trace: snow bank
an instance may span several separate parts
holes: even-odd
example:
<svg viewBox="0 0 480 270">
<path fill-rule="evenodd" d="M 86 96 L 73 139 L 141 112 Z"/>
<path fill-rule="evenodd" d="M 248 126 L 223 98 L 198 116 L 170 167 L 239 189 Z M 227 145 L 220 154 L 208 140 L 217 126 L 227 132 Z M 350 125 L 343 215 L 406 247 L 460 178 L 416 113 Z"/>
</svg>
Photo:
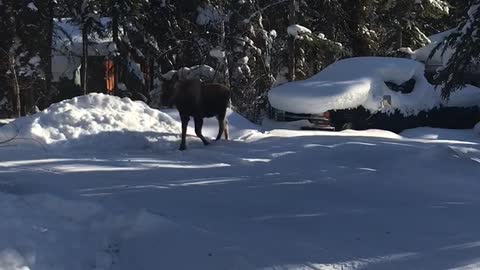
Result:
<svg viewBox="0 0 480 270">
<path fill-rule="evenodd" d="M 294 113 L 309 113 L 313 114 L 322 113 L 329 110 L 346 109 L 362 106 L 372 112 L 380 111 L 392 112 L 396 109 L 406 115 L 415 114 L 420 111 L 430 109 L 440 105 L 441 100 L 439 91 L 435 91 L 432 85 L 430 85 L 424 76 L 424 65 L 414 60 L 395 58 L 373 57 L 360 57 L 341 60 L 327 67 L 321 72 L 307 80 L 287 83 L 270 90 L 268 96 L 271 105 L 278 109 Z M 413 92 L 409 94 L 403 94 L 399 92 L 395 92 L 388 88 L 385 82 L 392 82 L 396 84 L 401 84 L 413 78 L 416 82 Z M 387 108 L 381 106 L 384 94 L 391 96 L 392 106 Z"/>
<path fill-rule="evenodd" d="M 480 143 L 480 137 L 471 130 L 451 129 L 446 129 L 426 127 L 418 127 L 420 128 L 408 129 L 403 131 L 399 134 L 404 138 L 431 141 L 442 142 L 440 141 L 459 142 L 475 144 Z"/>
<path fill-rule="evenodd" d="M 145 103 L 125 98 L 121 99 L 117 97 L 101 94 L 90 94 L 54 104 L 42 112 L 26 117 L 20 118 L 12 122 L 18 129 L 20 133 L 18 137 L 31 138 L 45 145 L 65 146 L 82 149 L 130 149 L 157 148 L 161 150 L 173 147 L 171 144 L 176 142 L 180 129 L 179 123 L 174 120 L 166 114 L 148 107 Z M 8 125 L 0 128 L 0 134 L 11 133 L 12 125 Z"/>
<path fill-rule="evenodd" d="M 480 135 L 480 121 L 479 123 L 475 125 L 474 130 L 475 133 L 479 135 Z"/>
<path fill-rule="evenodd" d="M 0 119 L 0 126 L 6 125 L 7 124 L 15 120 L 16 119 L 5 118 L 7 119 Z"/>
</svg>

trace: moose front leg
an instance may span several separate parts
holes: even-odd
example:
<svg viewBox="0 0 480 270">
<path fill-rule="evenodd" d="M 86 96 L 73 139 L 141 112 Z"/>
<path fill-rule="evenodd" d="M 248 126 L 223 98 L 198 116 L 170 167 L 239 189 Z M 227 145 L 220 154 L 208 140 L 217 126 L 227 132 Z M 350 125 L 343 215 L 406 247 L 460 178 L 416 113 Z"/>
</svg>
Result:
<svg viewBox="0 0 480 270">
<path fill-rule="evenodd" d="M 195 123 L 195 132 L 197 136 L 201 139 L 204 144 L 204 145 L 208 145 L 209 143 L 206 139 L 202 134 L 203 118 L 199 117 L 195 117 L 194 119 Z"/>
<path fill-rule="evenodd" d="M 188 124 L 190 118 L 187 116 L 181 116 L 182 127 L 181 142 L 179 150 L 181 151 L 186 150 L 186 135 Z"/>
</svg>

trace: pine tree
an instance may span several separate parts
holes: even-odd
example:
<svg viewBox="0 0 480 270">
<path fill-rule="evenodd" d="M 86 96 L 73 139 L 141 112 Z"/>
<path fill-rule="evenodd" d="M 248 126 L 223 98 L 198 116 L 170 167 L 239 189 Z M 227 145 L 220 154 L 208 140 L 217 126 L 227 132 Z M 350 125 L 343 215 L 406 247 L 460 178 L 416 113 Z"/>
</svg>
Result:
<svg viewBox="0 0 480 270">
<path fill-rule="evenodd" d="M 470 0 L 468 10 L 465 19 L 447 39 L 434 50 L 431 55 L 437 50 L 442 50 L 445 64 L 438 72 L 435 78 L 436 84 L 441 84 L 442 92 L 442 96 L 447 100 L 451 93 L 463 87 L 467 82 L 464 75 L 470 72 L 472 68 L 478 66 L 480 57 L 480 0 Z"/>
<path fill-rule="evenodd" d="M 8 96 L 11 101 L 12 109 L 15 116 L 25 115 L 32 112 L 33 108 L 36 104 L 36 99 L 42 90 L 41 83 L 44 79 L 44 75 L 42 66 L 41 49 L 43 44 L 42 39 L 45 34 L 42 27 L 43 21 L 38 8 L 33 1 L 5 1 L 0 7 L 0 16 L 3 18 L 0 21 L 0 51 L 1 65 L 0 70 L 3 74 L 4 78 L 5 88 L 9 88 L 11 92 Z"/>
<path fill-rule="evenodd" d="M 435 33 L 431 27 L 432 23 L 440 20 L 449 14 L 450 10 L 450 6 L 445 0 L 422 0 L 418 1 L 406 0 L 383 0 L 379 3 L 377 12 L 379 24 L 381 27 L 378 32 L 381 33 L 380 40 L 383 40 L 380 47 L 381 54 L 390 54 L 395 52 L 402 47 L 408 47 L 414 49 L 424 46 L 430 42 L 427 36 Z"/>
</svg>

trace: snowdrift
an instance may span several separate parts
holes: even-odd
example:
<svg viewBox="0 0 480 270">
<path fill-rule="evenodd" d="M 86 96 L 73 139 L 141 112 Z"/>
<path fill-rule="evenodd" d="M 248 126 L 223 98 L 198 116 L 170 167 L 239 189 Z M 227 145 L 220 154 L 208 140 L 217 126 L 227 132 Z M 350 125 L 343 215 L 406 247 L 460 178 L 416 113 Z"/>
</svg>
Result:
<svg viewBox="0 0 480 270">
<path fill-rule="evenodd" d="M 421 111 L 432 109 L 441 105 L 458 106 L 468 101 L 464 106 L 480 105 L 480 89 L 469 85 L 468 91 L 459 91 L 453 94 L 448 103 L 443 101 L 438 90 L 427 81 L 424 75 L 424 65 L 414 60 L 398 58 L 374 57 L 359 57 L 341 60 L 329 66 L 319 73 L 307 80 L 287 83 L 270 90 L 268 96 L 270 103 L 274 108 L 294 113 L 319 114 L 329 110 L 349 109 L 361 106 L 372 112 L 393 112 L 397 110 L 406 115 L 414 115 Z M 415 79 L 415 86 L 411 93 L 406 94 L 392 90 L 387 86 L 386 82 L 400 85 L 410 80 Z M 382 101 L 385 94 L 391 96 L 392 107 L 382 106 Z"/>
<path fill-rule="evenodd" d="M 15 132 L 19 133 L 17 137 L 30 139 L 47 146 L 61 146 L 82 149 L 143 149 L 147 148 L 168 149 L 173 147 L 172 143 L 176 143 L 180 129 L 180 124 L 165 113 L 152 109 L 142 102 L 95 93 L 63 101 L 52 105 L 43 111 L 31 116 L 19 118 L 11 123 L 14 125 L 6 125 L 0 129 L 0 133 L 4 139 L 10 137 L 15 137 Z M 16 132 L 12 127 L 19 130 Z"/>
</svg>

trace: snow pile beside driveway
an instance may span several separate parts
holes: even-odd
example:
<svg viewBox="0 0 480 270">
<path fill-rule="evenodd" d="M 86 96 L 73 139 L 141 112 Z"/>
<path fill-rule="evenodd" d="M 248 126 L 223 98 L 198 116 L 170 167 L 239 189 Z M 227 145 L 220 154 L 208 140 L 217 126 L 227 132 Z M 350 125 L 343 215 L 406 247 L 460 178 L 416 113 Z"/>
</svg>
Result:
<svg viewBox="0 0 480 270">
<path fill-rule="evenodd" d="M 67 146 L 81 149 L 120 148 L 147 149 L 151 147 L 163 149 L 168 149 L 172 147 L 171 143 L 177 141 L 180 130 L 179 123 L 166 114 L 148 107 L 145 103 L 124 98 L 95 93 L 63 101 L 52 105 L 43 111 L 28 117 L 23 117 L 13 121 L 13 125 L 4 126 L 0 131 L 3 140 L 14 137 L 19 131 L 18 138 L 32 139 L 46 146 Z"/>
</svg>

